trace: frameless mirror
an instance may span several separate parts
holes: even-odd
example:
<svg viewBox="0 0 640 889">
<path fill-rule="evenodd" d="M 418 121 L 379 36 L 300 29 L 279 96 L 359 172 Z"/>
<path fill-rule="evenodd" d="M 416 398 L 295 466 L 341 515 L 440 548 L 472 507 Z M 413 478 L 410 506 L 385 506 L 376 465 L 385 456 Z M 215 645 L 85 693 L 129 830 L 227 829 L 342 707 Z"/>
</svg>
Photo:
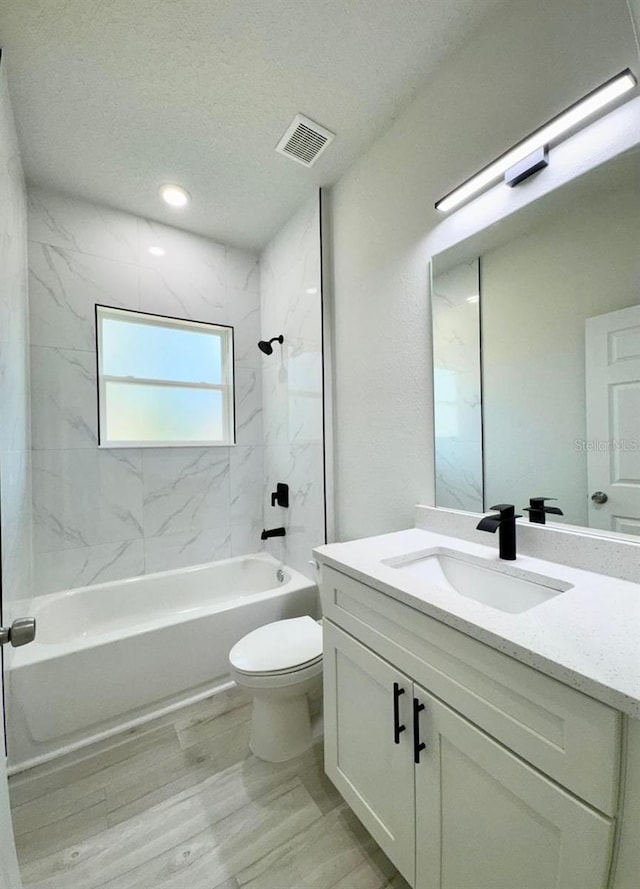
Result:
<svg viewBox="0 0 640 889">
<path fill-rule="evenodd" d="M 597 168 L 432 259 L 432 291 L 436 479 L 436 506 L 483 512 L 499 501 L 514 503 L 520 513 L 532 497 L 558 498 L 547 503 L 563 513 L 546 515 L 547 520 L 640 536 L 640 150 L 635 149 Z"/>
</svg>

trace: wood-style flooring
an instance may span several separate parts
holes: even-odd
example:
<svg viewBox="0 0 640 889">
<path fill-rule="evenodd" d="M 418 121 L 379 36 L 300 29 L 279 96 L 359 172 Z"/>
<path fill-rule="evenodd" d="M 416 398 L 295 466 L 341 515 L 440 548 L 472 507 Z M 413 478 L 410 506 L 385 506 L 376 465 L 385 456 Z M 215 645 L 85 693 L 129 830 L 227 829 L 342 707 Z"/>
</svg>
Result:
<svg viewBox="0 0 640 889">
<path fill-rule="evenodd" d="M 287 889 L 408 889 L 407 885 L 341 799 L 323 772 L 321 738 L 309 752 L 287 763 L 269 764 L 255 758 L 248 748 L 250 699 L 234 688 L 94 746 L 11 778 L 10 789 L 16 840 L 24 886 L 40 889 Z"/>
</svg>

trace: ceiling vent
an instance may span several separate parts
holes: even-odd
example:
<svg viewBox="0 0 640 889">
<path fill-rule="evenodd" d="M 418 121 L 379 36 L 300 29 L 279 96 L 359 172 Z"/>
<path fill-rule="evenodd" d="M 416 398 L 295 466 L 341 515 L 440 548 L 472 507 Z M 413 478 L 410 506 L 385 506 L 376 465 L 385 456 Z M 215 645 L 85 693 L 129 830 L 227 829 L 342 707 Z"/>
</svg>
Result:
<svg viewBox="0 0 640 889">
<path fill-rule="evenodd" d="M 336 136 L 333 133 L 301 114 L 297 114 L 276 147 L 276 151 L 307 167 L 311 167 Z"/>
</svg>

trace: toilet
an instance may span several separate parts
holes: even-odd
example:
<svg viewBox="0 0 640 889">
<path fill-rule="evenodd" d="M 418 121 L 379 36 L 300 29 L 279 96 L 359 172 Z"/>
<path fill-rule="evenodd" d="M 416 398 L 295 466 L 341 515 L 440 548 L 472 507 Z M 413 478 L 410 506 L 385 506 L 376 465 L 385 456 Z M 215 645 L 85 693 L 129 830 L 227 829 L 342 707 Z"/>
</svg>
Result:
<svg viewBox="0 0 640 889">
<path fill-rule="evenodd" d="M 283 762 L 296 756 L 308 749 L 312 743 L 312 737 L 308 695 L 322 687 L 322 625 L 308 615 L 269 623 L 245 635 L 229 652 L 230 673 L 237 685 L 248 690 L 253 696 L 250 749 L 258 758 L 272 762 Z"/>
</svg>

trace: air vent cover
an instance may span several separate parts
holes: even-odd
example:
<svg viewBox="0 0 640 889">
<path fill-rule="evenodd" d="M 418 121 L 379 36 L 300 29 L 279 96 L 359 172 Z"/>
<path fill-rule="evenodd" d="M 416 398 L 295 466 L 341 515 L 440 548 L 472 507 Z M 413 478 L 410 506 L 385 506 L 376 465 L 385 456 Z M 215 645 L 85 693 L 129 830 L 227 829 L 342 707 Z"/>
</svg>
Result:
<svg viewBox="0 0 640 889">
<path fill-rule="evenodd" d="M 335 138 L 335 134 L 301 114 L 297 114 L 293 121 L 276 147 L 276 151 L 307 167 L 311 167 L 322 153 Z"/>
</svg>

